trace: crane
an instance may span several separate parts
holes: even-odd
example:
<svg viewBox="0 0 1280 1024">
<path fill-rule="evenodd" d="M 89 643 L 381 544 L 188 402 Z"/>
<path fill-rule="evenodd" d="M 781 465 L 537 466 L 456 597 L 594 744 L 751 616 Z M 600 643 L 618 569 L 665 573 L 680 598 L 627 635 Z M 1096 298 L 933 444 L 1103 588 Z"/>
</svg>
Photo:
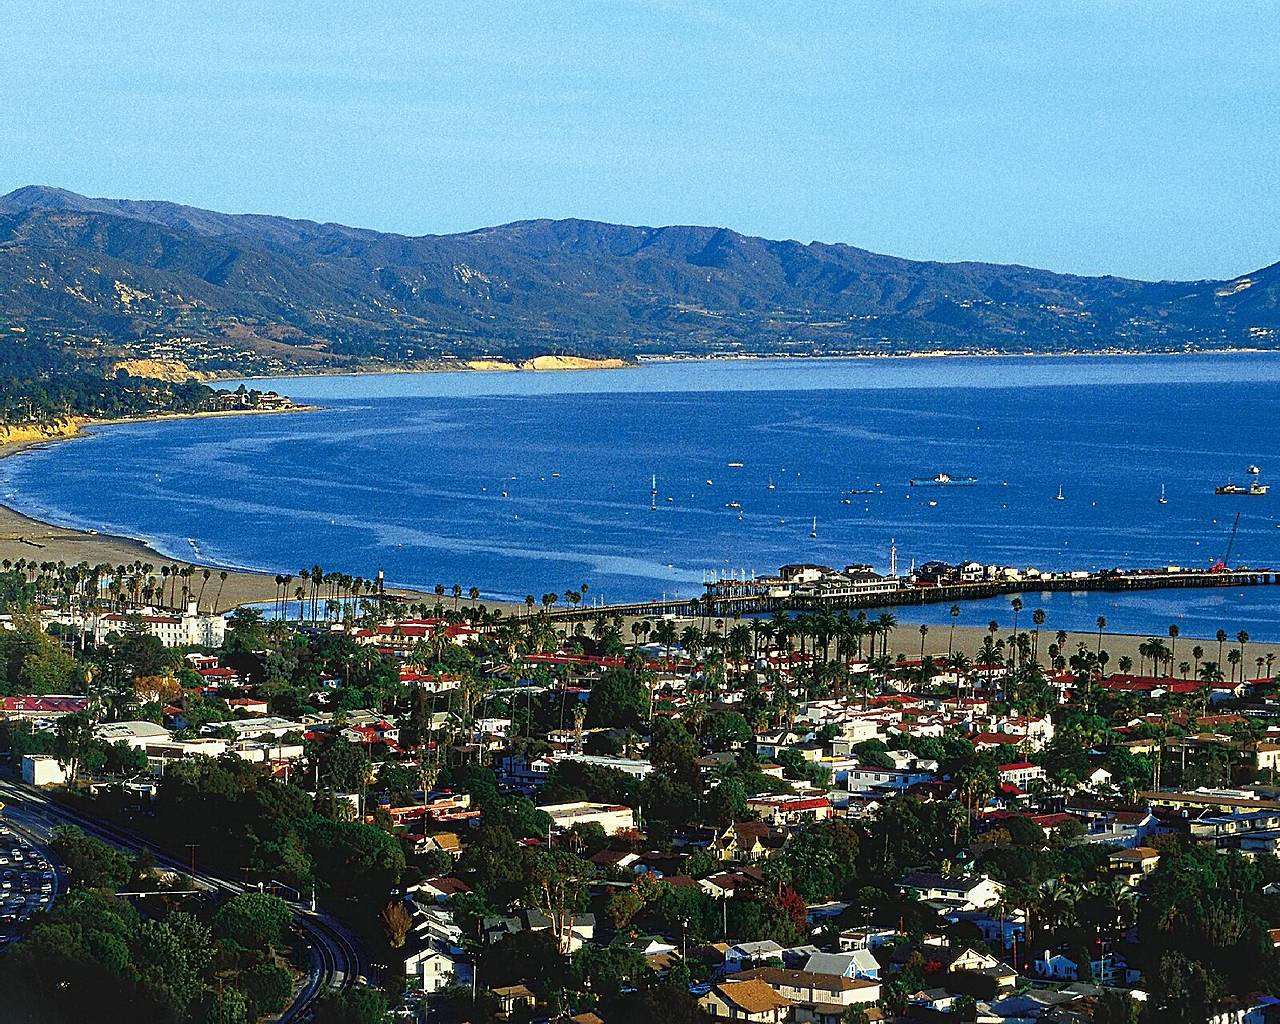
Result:
<svg viewBox="0 0 1280 1024">
<path fill-rule="evenodd" d="M 1211 571 L 1218 572 L 1222 572 L 1229 571 L 1228 566 L 1234 547 L 1241 513 L 1237 512 L 1234 519 L 1225 553 L 1222 559 L 1218 564 L 1211 567 Z"/>
</svg>

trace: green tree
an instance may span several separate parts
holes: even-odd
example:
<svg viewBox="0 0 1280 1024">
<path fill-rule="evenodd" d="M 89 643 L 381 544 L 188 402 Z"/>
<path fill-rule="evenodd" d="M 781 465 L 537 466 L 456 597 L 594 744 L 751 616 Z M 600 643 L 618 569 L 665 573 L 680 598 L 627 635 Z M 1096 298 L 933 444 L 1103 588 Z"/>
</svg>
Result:
<svg viewBox="0 0 1280 1024">
<path fill-rule="evenodd" d="M 217 910 L 212 919 L 213 936 L 235 948 L 248 951 L 267 951 L 285 948 L 294 915 L 286 902 L 278 897 L 269 894 L 249 892 L 234 896 Z"/>
<path fill-rule="evenodd" d="M 131 867 L 127 858 L 120 852 L 73 826 L 60 826 L 53 831 L 51 847 L 66 869 L 71 887 L 114 891 L 123 887 L 131 877 Z"/>
<path fill-rule="evenodd" d="M 388 1004 L 387 998 L 380 990 L 361 986 L 346 990 L 330 990 L 316 1002 L 314 1021 L 318 1024 L 387 1024 L 389 1019 L 387 1014 Z"/>
<path fill-rule="evenodd" d="M 587 707 L 586 725 L 591 728 L 604 727 L 629 728 L 637 726 L 648 719 L 650 681 L 648 674 L 625 668 L 613 668 L 606 671 L 592 687 Z"/>
<path fill-rule="evenodd" d="M 244 994 L 250 1011 L 250 1017 L 255 1018 L 268 1014 L 276 1014 L 283 1010 L 289 1003 L 293 987 L 291 974 L 283 967 L 268 963 L 262 963 L 248 969 L 239 976 L 237 984 Z"/>
</svg>

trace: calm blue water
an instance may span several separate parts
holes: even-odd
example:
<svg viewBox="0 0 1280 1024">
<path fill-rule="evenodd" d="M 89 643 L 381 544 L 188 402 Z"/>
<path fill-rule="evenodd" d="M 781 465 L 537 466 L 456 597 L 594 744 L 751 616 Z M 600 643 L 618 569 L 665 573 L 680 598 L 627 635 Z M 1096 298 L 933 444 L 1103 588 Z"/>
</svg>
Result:
<svg viewBox="0 0 1280 1024">
<path fill-rule="evenodd" d="M 476 585 L 488 596 L 514 599 L 591 584 L 588 597 L 615 600 L 700 592 L 704 571 L 770 571 L 788 561 L 887 564 L 890 539 L 896 539 L 902 569 L 914 559 L 979 560 L 1052 568 L 1207 564 L 1223 555 L 1234 513 L 1242 512 L 1233 563 L 1280 565 L 1280 489 L 1265 498 L 1215 498 L 1212 489 L 1256 462 L 1280 484 L 1280 355 L 1208 357 L 934 359 L 686 363 L 587 373 L 402 375 L 308 378 L 260 383 L 328 408 L 318 413 L 125 425 L 0 462 L 0 496 L 25 511 L 56 522 L 143 537 L 170 554 L 243 567 L 290 572 L 313 564 L 408 585 Z M 1049 628 L 1087 627 L 1103 613 L 1116 631 L 1162 631 L 1175 620 L 1187 635 L 1239 628 L 1280 639 L 1279 591 L 1031 598 L 1049 612 Z M 906 480 L 940 471 L 981 481 L 969 488 L 909 489 Z M 987 622 L 993 611 L 975 606 L 962 621 Z M 650 513 L 650 478 L 657 474 L 660 508 Z M 1163 482 L 1169 504 L 1156 501 Z"/>
</svg>

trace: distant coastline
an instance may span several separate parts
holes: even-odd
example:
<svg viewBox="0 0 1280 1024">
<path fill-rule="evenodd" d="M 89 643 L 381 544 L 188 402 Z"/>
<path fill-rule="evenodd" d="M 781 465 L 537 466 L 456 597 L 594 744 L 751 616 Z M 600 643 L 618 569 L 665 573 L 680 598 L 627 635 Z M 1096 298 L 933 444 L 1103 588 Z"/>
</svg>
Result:
<svg viewBox="0 0 1280 1024">
<path fill-rule="evenodd" d="M 1249 347 L 1223 348 L 1135 349 L 1116 348 L 1046 352 L 1042 350 L 953 349 L 920 351 L 865 351 L 806 353 L 786 352 L 638 353 L 615 357 L 540 356 L 517 362 L 499 358 L 477 358 L 464 360 L 354 367 L 300 367 L 278 372 L 267 372 L 238 376 L 202 375 L 200 379 L 212 387 L 244 381 L 331 377 L 362 377 L 382 375 L 410 375 L 444 373 L 505 373 L 582 372 L 623 369 L 655 364 L 782 361 L 814 362 L 856 360 L 1008 359 L 1201 357 L 1280 354 L 1280 349 Z"/>
</svg>

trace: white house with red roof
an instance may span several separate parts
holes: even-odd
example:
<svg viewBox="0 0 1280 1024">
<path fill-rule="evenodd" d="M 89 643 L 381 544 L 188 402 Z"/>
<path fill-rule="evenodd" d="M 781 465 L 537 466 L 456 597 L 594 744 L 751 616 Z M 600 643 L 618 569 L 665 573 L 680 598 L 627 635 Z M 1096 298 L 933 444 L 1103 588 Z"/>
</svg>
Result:
<svg viewBox="0 0 1280 1024">
<path fill-rule="evenodd" d="M 1015 786 L 1019 789 L 1025 791 L 1032 782 L 1043 781 L 1046 777 L 1045 770 L 1040 766 L 1028 761 L 1019 761 L 998 766 L 999 775 L 1002 783 L 1007 783 Z"/>
</svg>

